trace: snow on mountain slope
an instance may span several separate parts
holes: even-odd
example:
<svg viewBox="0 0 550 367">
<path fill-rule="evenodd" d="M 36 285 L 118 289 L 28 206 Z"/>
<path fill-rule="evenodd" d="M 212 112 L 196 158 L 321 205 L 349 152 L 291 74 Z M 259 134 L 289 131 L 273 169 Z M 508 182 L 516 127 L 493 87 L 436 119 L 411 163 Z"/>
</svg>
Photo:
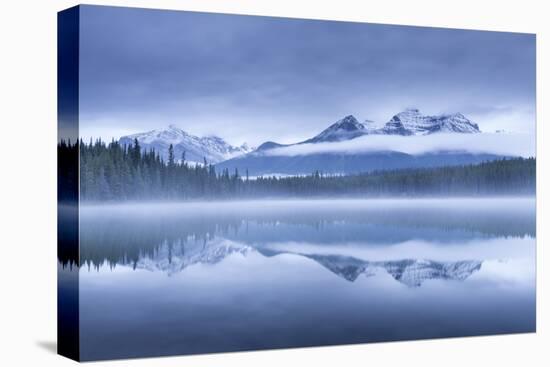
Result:
<svg viewBox="0 0 550 367">
<path fill-rule="evenodd" d="M 301 143 L 330 142 L 348 140 L 366 134 L 367 132 L 365 125 L 361 124 L 353 115 L 349 115 L 333 124 L 316 136 Z"/>
<path fill-rule="evenodd" d="M 478 125 L 470 120 L 460 113 L 436 115 L 435 116 L 423 115 L 418 109 L 412 108 L 403 111 L 395 115 L 385 124 L 381 127 L 377 128 L 373 121 L 367 120 L 362 124 L 352 115 L 347 116 L 333 124 L 316 136 L 299 144 L 307 143 L 330 142 L 349 140 L 367 134 L 404 135 L 424 135 L 441 132 L 444 133 L 480 133 Z"/>
<path fill-rule="evenodd" d="M 460 113 L 432 116 L 422 115 L 418 109 L 408 109 L 397 114 L 389 121 L 381 127 L 377 127 L 374 122 L 367 120 L 362 124 L 351 114 L 334 123 L 317 135 L 300 143 L 283 145 L 272 141 L 263 143 L 256 149 L 250 147 L 245 143 L 240 146 L 233 146 L 220 137 L 214 136 L 199 137 L 192 135 L 173 125 L 165 129 L 154 130 L 121 137 L 118 142 L 123 145 L 134 145 L 134 139 L 138 140 L 142 150 L 156 150 L 164 160 L 168 160 L 168 148 L 172 143 L 176 161 L 181 160 L 184 153 L 186 161 L 201 163 L 205 160 L 209 163 L 215 164 L 248 154 L 252 152 L 263 152 L 271 149 L 295 145 L 338 142 L 349 140 L 365 135 L 426 135 L 440 132 L 451 133 L 480 133 L 479 126 Z"/>
<path fill-rule="evenodd" d="M 255 176 L 268 175 L 306 175 L 316 171 L 332 174 L 345 174 L 369 172 L 379 170 L 445 166 L 452 165 L 475 164 L 500 158 L 504 155 L 481 149 L 469 135 L 480 133 L 479 126 L 460 113 L 432 116 L 422 115 L 418 109 L 409 109 L 395 115 L 390 121 L 381 126 L 370 120 L 361 123 L 351 114 L 339 120 L 312 138 L 293 144 L 282 144 L 272 141 L 268 141 L 260 145 L 255 151 L 226 160 L 216 165 L 217 169 L 227 169 L 232 173 L 235 169 L 241 172 L 246 171 Z M 425 150 L 420 153 L 407 153 L 401 149 L 418 146 L 436 147 L 431 150 Z M 429 139 L 428 144 L 423 139 Z"/>
<path fill-rule="evenodd" d="M 421 114 L 419 109 L 408 109 L 393 116 L 388 122 L 381 126 L 373 121 L 365 120 L 362 124 L 352 115 L 348 115 L 334 123 L 314 137 L 305 140 L 294 144 L 281 144 L 271 141 L 265 142 L 259 146 L 256 152 L 264 152 L 271 149 L 307 144 L 340 142 L 354 139 L 361 136 L 368 135 L 399 135 L 403 136 L 422 135 L 427 135 L 437 133 L 480 133 L 478 125 L 470 120 L 460 113 L 430 116 Z"/>
<path fill-rule="evenodd" d="M 389 122 L 381 129 L 376 131 L 376 133 L 385 134 L 410 135 L 423 135 L 441 132 L 452 133 L 480 133 L 479 126 L 460 113 L 431 116 L 421 114 L 418 109 L 408 109 L 393 116 Z"/>
<path fill-rule="evenodd" d="M 246 143 L 238 147 L 231 145 L 221 138 L 216 136 L 211 136 L 199 137 L 192 135 L 171 124 L 167 129 L 150 131 L 126 136 L 120 138 L 119 143 L 123 145 L 134 145 L 134 139 L 137 139 L 143 151 L 154 149 L 164 160 L 168 160 L 168 150 L 171 143 L 174 149 L 174 154 L 176 161 L 180 161 L 184 152 L 186 161 L 202 163 L 205 158 L 207 162 L 214 164 L 249 152 L 255 149 L 249 147 Z"/>
</svg>

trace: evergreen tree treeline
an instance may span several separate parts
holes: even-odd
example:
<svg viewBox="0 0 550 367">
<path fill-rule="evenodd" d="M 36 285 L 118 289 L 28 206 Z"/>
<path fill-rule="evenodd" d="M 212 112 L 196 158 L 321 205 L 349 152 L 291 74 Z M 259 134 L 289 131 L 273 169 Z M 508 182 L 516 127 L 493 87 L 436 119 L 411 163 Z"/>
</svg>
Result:
<svg viewBox="0 0 550 367">
<path fill-rule="evenodd" d="M 173 147 L 170 145 L 168 161 L 166 163 L 155 150 L 143 152 L 136 138 L 131 146 L 121 145 L 116 141 L 106 144 L 100 140 L 86 144 L 80 141 L 80 195 L 83 200 L 129 200 L 152 199 L 186 199 L 203 197 L 222 193 L 214 190 L 220 187 L 220 180 L 224 183 L 223 192 L 227 192 L 231 183 L 227 175 L 218 178 L 212 165 L 189 165 L 183 158 L 178 164 L 174 156 Z"/>
<path fill-rule="evenodd" d="M 171 200 L 278 197 L 347 196 L 404 196 L 511 195 L 530 195 L 535 193 L 536 158 L 523 158 L 505 159 L 472 165 L 417 169 L 405 169 L 349 175 L 325 175 L 318 171 L 308 176 L 248 178 L 248 172 L 243 179 L 237 170 L 230 172 L 226 169 L 217 173 L 214 166 L 205 161 L 202 165 L 185 162 L 185 152 L 179 160 L 174 155 L 173 146 L 169 148 L 168 161 L 164 161 L 156 151 L 142 151 L 137 139 L 132 146 L 124 146 L 115 141 L 108 144 L 98 140 L 87 144 L 81 141 L 75 144 L 62 141 L 58 146 L 59 162 L 65 161 L 62 156 L 80 150 L 80 198 L 86 201 Z"/>
</svg>

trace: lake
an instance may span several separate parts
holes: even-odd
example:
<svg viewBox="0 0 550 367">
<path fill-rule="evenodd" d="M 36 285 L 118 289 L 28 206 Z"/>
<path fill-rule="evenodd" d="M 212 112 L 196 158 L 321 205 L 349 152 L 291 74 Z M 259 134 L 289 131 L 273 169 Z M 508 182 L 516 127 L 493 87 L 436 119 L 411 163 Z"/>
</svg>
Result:
<svg viewBox="0 0 550 367">
<path fill-rule="evenodd" d="M 61 279 L 79 271 L 81 358 L 87 360 L 235 351 L 529 332 L 535 332 L 535 267 L 536 263 L 535 198 L 493 198 L 489 199 L 295 200 L 153 204 L 112 204 L 83 206 L 80 210 L 80 269 L 65 262 L 59 266 Z"/>
</svg>

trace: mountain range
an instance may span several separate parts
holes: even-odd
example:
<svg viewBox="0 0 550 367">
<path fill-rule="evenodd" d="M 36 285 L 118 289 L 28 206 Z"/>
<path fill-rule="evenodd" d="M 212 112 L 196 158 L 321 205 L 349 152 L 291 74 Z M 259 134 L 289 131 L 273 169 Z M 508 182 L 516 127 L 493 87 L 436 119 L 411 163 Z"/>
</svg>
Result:
<svg viewBox="0 0 550 367">
<path fill-rule="evenodd" d="M 373 127 L 374 123 L 370 119 L 361 124 L 353 115 L 349 115 L 338 121 L 333 124 L 316 136 L 297 144 L 341 141 L 353 139 L 365 135 L 400 135 L 404 136 L 419 135 L 426 135 L 436 133 L 480 133 L 478 125 L 468 119 L 460 113 L 431 116 L 421 114 L 418 109 L 407 109 L 395 115 L 381 128 Z"/>
<path fill-rule="evenodd" d="M 175 161 L 180 161 L 184 153 L 186 161 L 201 163 L 205 160 L 209 163 L 216 163 L 241 155 L 248 153 L 254 150 L 244 143 L 240 146 L 234 146 L 228 143 L 222 138 L 215 136 L 210 136 L 200 137 L 192 135 L 179 128 L 174 125 L 170 125 L 167 129 L 161 130 L 154 130 L 121 137 L 118 142 L 123 145 L 134 145 L 134 139 L 138 141 L 143 151 L 154 150 L 159 153 L 165 161 L 168 159 L 168 150 L 171 143 L 173 145 Z"/>
<path fill-rule="evenodd" d="M 215 165 L 218 170 L 228 169 L 231 173 L 236 170 L 242 174 L 246 171 L 253 176 L 310 174 L 315 171 L 321 171 L 325 173 L 340 174 L 360 173 L 376 170 L 443 166 L 448 165 L 474 164 L 499 158 L 499 156 L 491 154 L 473 154 L 466 151 L 439 151 L 416 155 L 389 150 L 372 151 L 360 153 L 339 152 L 302 154 L 293 156 L 273 154 L 280 148 L 319 144 L 328 144 L 351 140 L 367 135 L 383 135 L 416 136 L 441 133 L 458 134 L 480 134 L 479 126 L 460 113 L 431 116 L 422 114 L 418 109 L 407 109 L 395 115 L 381 127 L 375 127 L 373 122 L 368 120 L 361 123 L 352 115 L 346 116 L 311 138 L 292 144 L 282 144 L 272 141 L 264 142 L 255 149 L 250 147 L 245 143 L 240 146 L 233 146 L 218 136 L 196 137 L 172 125 L 164 130 L 157 130 L 121 137 L 119 142 L 124 145 L 131 145 L 136 139 L 144 150 L 155 149 L 166 161 L 168 154 L 168 147 L 173 144 L 176 161 L 180 160 L 185 153 L 185 161 L 198 163 L 207 162 Z"/>
<path fill-rule="evenodd" d="M 216 166 L 219 170 L 226 169 L 232 172 L 236 170 L 242 174 L 246 171 L 252 176 L 275 175 L 305 175 L 317 171 L 332 174 L 354 174 L 382 170 L 413 168 L 423 168 L 481 163 L 503 157 L 492 154 L 471 153 L 465 150 L 437 151 L 414 155 L 392 150 L 382 150 L 358 152 L 322 152 L 288 155 L 278 153 L 284 148 L 320 144 L 329 144 L 352 140 L 367 135 L 378 135 L 417 136 L 441 133 L 454 134 L 480 134 L 479 126 L 460 113 L 432 116 L 424 115 L 417 109 L 408 109 L 393 116 L 384 126 L 377 128 L 372 121 L 359 122 L 353 115 L 349 115 L 331 125 L 316 136 L 294 144 L 281 144 L 271 141 L 263 143 L 253 152 L 221 162 Z"/>
</svg>

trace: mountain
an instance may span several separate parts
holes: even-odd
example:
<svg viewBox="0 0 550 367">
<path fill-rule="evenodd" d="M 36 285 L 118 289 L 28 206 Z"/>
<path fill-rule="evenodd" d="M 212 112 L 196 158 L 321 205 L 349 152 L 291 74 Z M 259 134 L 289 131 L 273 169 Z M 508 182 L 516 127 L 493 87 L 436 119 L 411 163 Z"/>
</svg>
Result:
<svg viewBox="0 0 550 367">
<path fill-rule="evenodd" d="M 469 134 L 480 133 L 479 126 L 460 113 L 431 116 L 421 114 L 418 109 L 408 109 L 395 115 L 382 127 L 376 128 L 372 121 L 359 122 L 353 115 L 349 115 L 331 125 L 316 136 L 294 144 L 281 144 L 271 141 L 263 143 L 255 151 L 221 162 L 216 167 L 220 169 L 229 169 L 230 173 L 236 169 L 242 173 L 246 171 L 252 176 L 271 175 L 306 175 L 316 171 L 333 174 L 346 174 L 361 173 L 379 170 L 414 168 L 428 168 L 452 165 L 475 164 L 500 158 L 501 156 L 490 154 L 470 153 L 466 151 L 440 151 L 414 155 L 388 150 L 361 152 L 324 152 L 278 155 L 274 149 L 288 147 L 297 147 L 308 144 L 330 144 L 354 139 L 367 135 L 391 135 L 412 136 L 442 133 L 452 133 Z"/>
<path fill-rule="evenodd" d="M 428 168 L 474 164 L 495 160 L 504 157 L 493 154 L 444 151 L 414 155 L 393 151 L 379 151 L 359 153 L 316 153 L 290 156 L 282 155 L 271 155 L 269 150 L 257 151 L 221 162 L 215 166 L 218 171 L 228 169 L 231 173 L 236 169 L 242 174 L 247 171 L 250 176 L 260 176 L 311 175 L 315 170 L 328 174 L 356 174 L 384 170 L 391 170 L 413 168 Z"/>
<path fill-rule="evenodd" d="M 261 144 L 256 150 L 256 151 L 260 152 L 261 151 L 265 151 L 276 148 L 284 147 L 290 145 L 281 144 L 270 141 L 269 141 Z"/>
<path fill-rule="evenodd" d="M 281 144 L 271 141 L 264 142 L 255 150 L 260 151 L 265 151 L 271 149 L 285 147 L 294 145 L 318 143 L 335 142 L 350 140 L 360 136 L 370 133 L 365 124 L 360 123 L 353 115 L 348 115 L 330 126 L 317 135 L 311 138 L 295 144 Z"/>
<path fill-rule="evenodd" d="M 367 128 L 362 124 L 352 115 L 348 115 L 330 126 L 319 134 L 312 138 L 304 141 L 298 144 L 325 142 L 332 142 L 348 140 L 367 134 L 368 132 Z"/>
<path fill-rule="evenodd" d="M 375 132 L 379 134 L 398 135 L 424 135 L 441 132 L 450 133 L 480 133 L 478 125 L 470 120 L 460 113 L 431 116 L 421 114 L 418 109 L 408 109 L 395 115 L 380 129 Z"/>
<path fill-rule="evenodd" d="M 349 115 L 331 125 L 313 138 L 308 139 L 297 144 L 315 143 L 324 142 L 335 142 L 353 139 L 360 136 L 372 134 L 383 135 L 426 135 L 436 133 L 480 133 L 478 125 L 470 120 L 460 113 L 436 115 L 434 116 L 424 115 L 417 109 L 413 108 L 409 108 L 395 115 L 381 128 L 374 128 L 374 121 L 366 120 L 361 124 L 353 115 Z"/>
<path fill-rule="evenodd" d="M 165 161 L 168 159 L 168 148 L 171 143 L 174 149 L 174 154 L 176 161 L 180 160 L 184 152 L 186 161 L 202 163 L 205 158 L 208 163 L 216 163 L 253 151 L 246 143 L 238 147 L 231 145 L 221 138 L 216 136 L 199 137 L 192 135 L 171 124 L 167 129 L 150 131 L 121 137 L 118 142 L 122 145 L 133 145 L 136 138 L 144 151 L 153 149 L 158 152 Z"/>
<path fill-rule="evenodd" d="M 226 168 L 232 173 L 236 168 L 241 174 L 247 171 L 251 176 L 268 175 L 297 175 L 310 174 L 315 171 L 334 174 L 364 173 L 376 170 L 429 167 L 436 167 L 448 165 L 475 164 L 502 157 L 490 154 L 471 154 L 467 152 L 445 151 L 416 155 L 412 155 L 394 151 L 378 151 L 354 153 L 341 152 L 327 153 L 315 153 L 285 156 L 273 153 L 274 149 L 311 144 L 330 144 L 354 139 L 366 135 L 399 135 L 403 136 L 424 135 L 439 133 L 480 133 L 479 126 L 460 113 L 432 116 L 424 115 L 417 109 L 408 109 L 395 115 L 382 127 L 376 128 L 372 121 L 359 122 L 352 114 L 337 121 L 313 137 L 294 144 L 282 144 L 272 141 L 263 142 L 256 150 L 244 144 L 238 147 L 231 145 L 221 138 L 216 136 L 197 137 L 171 125 L 167 129 L 157 130 L 125 136 L 119 139 L 121 145 L 131 145 L 136 138 L 143 150 L 156 150 L 166 161 L 168 157 L 168 146 L 173 144 L 175 160 L 179 161 L 184 153 L 186 161 L 201 163 L 205 160 L 209 163 L 215 164 L 218 172 Z"/>
<path fill-rule="evenodd" d="M 381 128 L 374 128 L 374 121 L 367 120 L 362 124 L 352 115 L 347 116 L 333 124 L 316 136 L 297 144 L 341 141 L 353 139 L 360 136 L 372 134 L 383 135 L 401 135 L 405 136 L 416 135 L 426 135 L 436 133 L 480 133 L 478 125 L 470 120 L 460 113 L 436 115 L 434 116 L 424 115 L 417 109 L 411 108 L 403 111 L 395 115 Z"/>
<path fill-rule="evenodd" d="M 316 136 L 295 144 L 304 144 L 326 142 L 335 142 L 349 140 L 365 135 L 402 135 L 406 136 L 413 135 L 426 135 L 436 133 L 480 133 L 478 125 L 470 120 L 460 113 L 431 116 L 421 114 L 419 110 L 414 108 L 409 108 L 393 116 L 382 128 L 374 128 L 375 123 L 370 120 L 366 120 L 361 124 L 353 115 L 349 115 L 331 125 Z M 273 142 L 268 142 L 261 145 L 268 144 L 269 147 L 289 146 L 280 144 Z M 263 147 L 263 151 L 267 147 Z"/>
</svg>

